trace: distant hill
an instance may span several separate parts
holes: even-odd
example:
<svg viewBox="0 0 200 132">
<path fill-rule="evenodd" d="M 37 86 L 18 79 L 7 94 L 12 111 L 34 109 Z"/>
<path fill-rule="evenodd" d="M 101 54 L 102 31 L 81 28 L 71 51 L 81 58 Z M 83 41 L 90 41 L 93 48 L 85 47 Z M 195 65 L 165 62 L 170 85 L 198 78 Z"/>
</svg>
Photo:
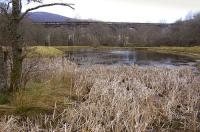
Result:
<svg viewBox="0 0 200 132">
<path fill-rule="evenodd" d="M 32 12 L 28 14 L 28 18 L 32 20 L 34 22 L 58 22 L 71 21 L 75 21 L 79 19 L 75 19 L 63 16 L 56 14 L 45 12 Z"/>
</svg>

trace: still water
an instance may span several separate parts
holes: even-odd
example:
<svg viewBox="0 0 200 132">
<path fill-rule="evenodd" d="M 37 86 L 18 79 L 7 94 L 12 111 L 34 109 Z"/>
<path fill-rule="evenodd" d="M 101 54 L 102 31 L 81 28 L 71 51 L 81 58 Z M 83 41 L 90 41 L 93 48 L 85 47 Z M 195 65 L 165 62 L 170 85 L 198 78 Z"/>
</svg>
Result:
<svg viewBox="0 0 200 132">
<path fill-rule="evenodd" d="M 197 65 L 198 61 L 192 58 L 178 55 L 169 54 L 159 53 L 142 50 L 119 50 L 114 49 L 112 50 L 108 50 L 102 51 L 96 50 L 98 51 L 93 50 L 68 52 L 66 53 L 66 57 L 78 64 L 82 66 L 92 65 L 96 64 L 113 65 L 130 65 L 135 64 L 145 66 L 183 66 L 181 65 L 189 66 L 193 66 Z"/>
</svg>

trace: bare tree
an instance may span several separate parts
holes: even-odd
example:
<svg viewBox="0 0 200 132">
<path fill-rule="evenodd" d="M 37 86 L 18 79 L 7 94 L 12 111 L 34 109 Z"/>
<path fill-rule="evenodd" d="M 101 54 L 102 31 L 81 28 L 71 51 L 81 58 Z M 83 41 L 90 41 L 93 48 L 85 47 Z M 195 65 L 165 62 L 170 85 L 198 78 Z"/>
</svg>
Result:
<svg viewBox="0 0 200 132">
<path fill-rule="evenodd" d="M 8 21 L 7 23 L 8 29 L 8 34 L 10 38 L 10 42 L 12 49 L 12 62 L 13 66 L 11 72 L 10 87 L 9 91 L 13 92 L 14 91 L 20 88 L 20 83 L 22 70 L 23 54 L 22 56 L 23 44 L 23 38 L 20 32 L 19 31 L 20 23 L 29 12 L 40 8 L 46 7 L 59 5 L 62 6 L 66 6 L 71 8 L 74 9 L 72 6 L 75 4 L 63 3 L 56 3 L 46 4 L 42 4 L 42 0 L 27 0 L 28 3 L 32 2 L 36 2 L 40 3 L 40 5 L 26 10 L 23 14 L 22 11 L 22 0 L 4 0 L 0 5 L 0 12 L 5 15 Z"/>
</svg>

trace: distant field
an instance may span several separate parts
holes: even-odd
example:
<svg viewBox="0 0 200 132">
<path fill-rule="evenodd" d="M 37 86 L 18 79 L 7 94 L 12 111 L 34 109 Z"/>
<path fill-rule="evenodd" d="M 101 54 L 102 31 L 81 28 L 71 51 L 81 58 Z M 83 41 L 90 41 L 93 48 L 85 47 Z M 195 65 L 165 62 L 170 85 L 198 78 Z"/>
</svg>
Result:
<svg viewBox="0 0 200 132">
<path fill-rule="evenodd" d="M 192 47 L 138 47 L 135 49 L 141 49 L 148 50 L 156 52 L 165 53 L 177 54 L 181 55 L 188 56 L 200 59 L 200 46 L 196 46 Z"/>
<path fill-rule="evenodd" d="M 84 49 L 98 50 L 114 49 L 134 49 L 134 47 L 123 47 L 109 46 L 99 46 L 95 47 L 89 46 L 53 46 L 53 47 L 63 51 L 75 51 L 84 50 L 82 49 L 86 50 Z"/>
</svg>

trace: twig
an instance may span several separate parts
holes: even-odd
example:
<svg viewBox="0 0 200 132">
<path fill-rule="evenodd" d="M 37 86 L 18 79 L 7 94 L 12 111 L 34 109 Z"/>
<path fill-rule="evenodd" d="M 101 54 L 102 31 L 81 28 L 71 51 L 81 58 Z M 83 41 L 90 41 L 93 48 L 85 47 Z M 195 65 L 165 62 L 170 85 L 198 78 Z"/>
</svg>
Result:
<svg viewBox="0 0 200 132">
<path fill-rule="evenodd" d="M 50 4 L 45 4 L 41 5 L 28 9 L 23 13 L 19 19 L 20 20 L 21 20 L 31 11 L 41 8 L 46 7 L 59 5 L 63 6 L 67 6 L 74 10 L 76 8 L 72 7 L 74 4 L 62 3 L 52 3 Z"/>
</svg>

